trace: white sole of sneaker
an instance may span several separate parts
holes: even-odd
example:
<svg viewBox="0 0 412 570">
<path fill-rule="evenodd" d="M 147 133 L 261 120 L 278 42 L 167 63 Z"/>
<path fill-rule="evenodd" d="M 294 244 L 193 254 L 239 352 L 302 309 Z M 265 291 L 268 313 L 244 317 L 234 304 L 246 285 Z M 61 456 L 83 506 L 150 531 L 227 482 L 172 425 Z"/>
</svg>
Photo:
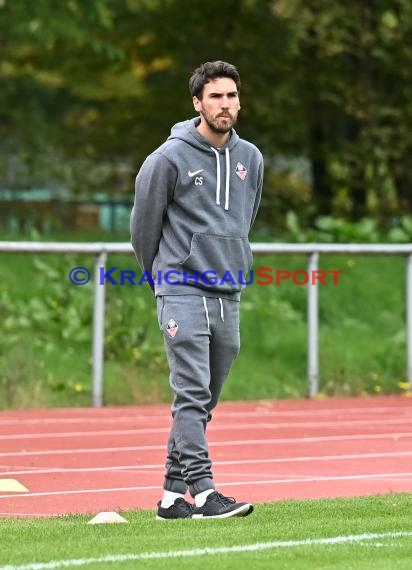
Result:
<svg viewBox="0 0 412 570">
<path fill-rule="evenodd" d="M 158 520 L 164 521 L 177 520 L 181 520 L 190 519 L 193 517 L 162 517 L 158 515 L 156 515 L 155 519 Z"/>
<path fill-rule="evenodd" d="M 238 508 L 232 511 L 218 515 L 210 516 L 205 516 L 202 514 L 195 514 L 191 517 L 194 519 L 203 519 L 207 520 L 212 519 L 236 517 L 242 517 L 247 516 L 252 513 L 254 508 L 252 504 L 247 503 L 242 505 Z"/>
</svg>

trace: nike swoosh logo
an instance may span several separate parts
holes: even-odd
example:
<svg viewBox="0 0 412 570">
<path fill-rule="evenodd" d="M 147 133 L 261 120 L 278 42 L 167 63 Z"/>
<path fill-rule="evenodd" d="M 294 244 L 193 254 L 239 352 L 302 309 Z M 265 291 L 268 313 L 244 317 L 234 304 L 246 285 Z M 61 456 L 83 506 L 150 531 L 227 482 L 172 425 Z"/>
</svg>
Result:
<svg viewBox="0 0 412 570">
<path fill-rule="evenodd" d="M 191 177 L 192 177 L 202 172 L 205 169 L 202 169 L 192 172 L 189 170 L 188 172 L 188 176 Z"/>
</svg>

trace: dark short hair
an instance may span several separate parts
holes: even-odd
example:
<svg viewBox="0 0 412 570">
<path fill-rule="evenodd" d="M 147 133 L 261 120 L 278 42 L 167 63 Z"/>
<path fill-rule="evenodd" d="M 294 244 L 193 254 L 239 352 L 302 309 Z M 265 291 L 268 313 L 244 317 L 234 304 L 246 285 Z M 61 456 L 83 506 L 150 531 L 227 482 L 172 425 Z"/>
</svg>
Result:
<svg viewBox="0 0 412 570">
<path fill-rule="evenodd" d="M 189 81 L 189 88 L 191 96 L 195 96 L 199 99 L 202 99 L 204 85 L 214 79 L 225 77 L 232 79 L 235 83 L 238 92 L 240 92 L 240 87 L 241 83 L 239 74 L 235 66 L 226 62 L 220 61 L 215 61 L 213 62 L 207 62 L 199 66 L 192 74 Z"/>
</svg>

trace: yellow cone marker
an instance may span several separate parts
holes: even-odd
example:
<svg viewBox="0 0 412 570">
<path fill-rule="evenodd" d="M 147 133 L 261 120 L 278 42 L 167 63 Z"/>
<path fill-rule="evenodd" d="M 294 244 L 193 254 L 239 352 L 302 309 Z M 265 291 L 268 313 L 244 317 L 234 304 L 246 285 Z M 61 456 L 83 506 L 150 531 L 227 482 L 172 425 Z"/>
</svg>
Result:
<svg viewBox="0 0 412 570">
<path fill-rule="evenodd" d="M 3 478 L 5 479 L 0 479 L 0 492 L 5 493 L 19 493 L 28 492 L 29 490 L 23 485 L 18 481 L 15 479 L 9 479 Z"/>
<path fill-rule="evenodd" d="M 127 523 L 128 521 L 117 513 L 115 512 L 100 512 L 92 519 L 87 524 L 104 524 L 123 523 Z"/>
</svg>

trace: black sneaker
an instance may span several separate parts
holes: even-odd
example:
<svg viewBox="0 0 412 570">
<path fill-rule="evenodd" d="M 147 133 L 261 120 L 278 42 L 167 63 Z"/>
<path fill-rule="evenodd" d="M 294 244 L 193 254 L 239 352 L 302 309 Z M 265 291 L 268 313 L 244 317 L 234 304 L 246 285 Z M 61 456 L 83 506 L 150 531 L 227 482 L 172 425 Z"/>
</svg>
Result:
<svg viewBox="0 0 412 570">
<path fill-rule="evenodd" d="M 183 498 L 177 498 L 174 503 L 169 508 L 165 508 L 161 506 L 161 501 L 158 502 L 158 509 L 156 519 L 159 520 L 180 519 L 185 518 L 192 518 L 193 510 L 193 506 Z"/>
<path fill-rule="evenodd" d="M 194 507 L 192 518 L 226 518 L 236 516 L 246 516 L 252 513 L 253 509 L 253 505 L 245 502 L 237 503 L 235 499 L 231 497 L 227 497 L 215 491 L 208 495 L 205 504 L 201 507 Z"/>
</svg>

